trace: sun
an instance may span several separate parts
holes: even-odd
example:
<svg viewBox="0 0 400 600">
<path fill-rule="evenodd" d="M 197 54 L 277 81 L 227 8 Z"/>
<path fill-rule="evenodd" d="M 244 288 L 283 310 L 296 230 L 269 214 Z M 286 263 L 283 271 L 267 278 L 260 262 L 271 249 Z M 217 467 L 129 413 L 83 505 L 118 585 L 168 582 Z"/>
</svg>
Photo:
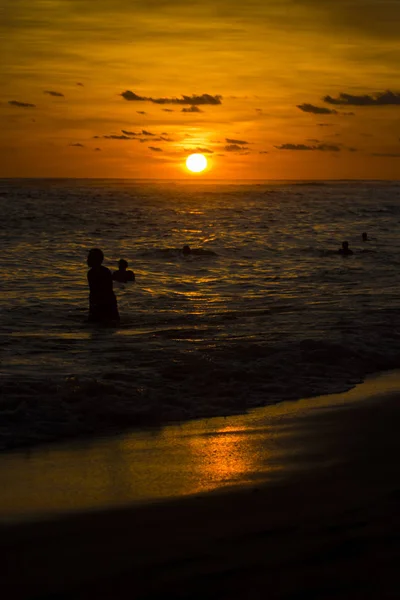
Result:
<svg viewBox="0 0 400 600">
<path fill-rule="evenodd" d="M 207 159 L 203 154 L 195 153 L 187 157 L 186 161 L 186 165 L 189 170 L 194 173 L 199 173 L 205 170 L 207 166 Z"/>
</svg>

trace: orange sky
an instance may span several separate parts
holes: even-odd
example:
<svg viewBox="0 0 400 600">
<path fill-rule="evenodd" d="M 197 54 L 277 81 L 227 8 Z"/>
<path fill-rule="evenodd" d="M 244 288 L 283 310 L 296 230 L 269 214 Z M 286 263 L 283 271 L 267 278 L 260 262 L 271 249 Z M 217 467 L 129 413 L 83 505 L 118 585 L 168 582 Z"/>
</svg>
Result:
<svg viewBox="0 0 400 600">
<path fill-rule="evenodd" d="M 400 179 L 400 0 L 193 0 L 0 0 L 0 128 L 0 177 L 77 177 L 267 179 L 365 178 Z M 210 168 L 201 175 L 190 175 L 184 167 L 185 156 L 194 151 L 206 152 Z"/>
</svg>

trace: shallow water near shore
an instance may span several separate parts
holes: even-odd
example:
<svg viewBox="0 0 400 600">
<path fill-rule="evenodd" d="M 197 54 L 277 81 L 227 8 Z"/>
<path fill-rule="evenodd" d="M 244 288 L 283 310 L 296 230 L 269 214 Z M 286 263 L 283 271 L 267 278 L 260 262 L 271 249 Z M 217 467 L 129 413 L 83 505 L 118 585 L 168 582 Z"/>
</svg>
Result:
<svg viewBox="0 0 400 600">
<path fill-rule="evenodd" d="M 207 492 L 228 490 L 245 486 L 258 486 L 285 479 L 296 471 L 335 462 L 335 456 L 320 455 L 309 457 L 306 438 L 292 443 L 300 424 L 310 415 L 368 400 L 400 392 L 400 370 L 372 376 L 348 392 L 280 404 L 254 410 L 247 415 L 193 421 L 179 426 L 169 426 L 161 429 L 88 441 L 50 445 L 27 451 L 16 451 L 0 455 L 0 521 L 4 523 L 51 517 L 63 513 L 112 508 L 182 497 Z"/>
</svg>

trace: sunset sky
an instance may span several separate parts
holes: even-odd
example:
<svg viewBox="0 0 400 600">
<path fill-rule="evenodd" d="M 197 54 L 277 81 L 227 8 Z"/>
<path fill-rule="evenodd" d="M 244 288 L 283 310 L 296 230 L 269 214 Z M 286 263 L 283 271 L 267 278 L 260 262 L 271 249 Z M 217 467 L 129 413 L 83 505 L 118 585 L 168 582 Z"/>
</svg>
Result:
<svg viewBox="0 0 400 600">
<path fill-rule="evenodd" d="M 0 0 L 0 127 L 0 177 L 76 177 L 264 179 L 323 179 L 346 178 L 400 179 L 400 0 Z M 206 154 L 210 167 L 201 175 L 189 174 L 183 163 L 192 151 Z"/>
</svg>

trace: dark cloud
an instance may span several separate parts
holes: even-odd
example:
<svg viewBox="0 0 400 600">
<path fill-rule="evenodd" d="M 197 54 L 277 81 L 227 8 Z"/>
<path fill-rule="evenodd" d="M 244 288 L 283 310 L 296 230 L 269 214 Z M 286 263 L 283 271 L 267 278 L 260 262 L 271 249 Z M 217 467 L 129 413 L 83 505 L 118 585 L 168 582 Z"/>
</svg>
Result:
<svg viewBox="0 0 400 600">
<path fill-rule="evenodd" d="M 9 105 L 18 107 L 27 108 L 34 108 L 37 106 L 34 104 L 13 100 L 8 102 Z"/>
<path fill-rule="evenodd" d="M 138 133 L 131 131 L 125 130 L 121 130 L 124 135 L 133 137 L 139 135 Z"/>
<path fill-rule="evenodd" d="M 311 143 L 317 144 L 321 143 L 320 140 L 312 138 L 309 138 L 305 141 L 309 142 L 313 142 Z"/>
<path fill-rule="evenodd" d="M 171 142 L 175 141 L 173 140 L 167 135 L 160 135 L 156 137 L 153 137 L 152 142 Z M 143 135 L 143 137 L 136 138 L 143 144 L 146 143 L 150 141 L 148 137 L 149 136 Z M 155 136 L 154 132 L 153 134 L 152 132 L 151 136 Z M 142 134 L 137 134 L 140 135 Z"/>
<path fill-rule="evenodd" d="M 127 136 L 134 137 L 141 136 L 145 136 L 150 137 L 148 136 L 154 137 L 157 135 L 155 134 L 145 130 L 141 130 L 140 132 L 137 132 L 125 130 L 121 130 L 122 134 L 126 135 Z"/>
<path fill-rule="evenodd" d="M 101 148 L 97 147 L 93 150 L 96 151 L 101 151 Z"/>
<path fill-rule="evenodd" d="M 262 113 L 263 111 L 263 109 L 259 108 L 255 108 L 255 111 L 259 113 Z"/>
<path fill-rule="evenodd" d="M 143 101 L 152 102 L 158 104 L 171 104 L 195 106 L 204 105 L 220 105 L 222 97 L 221 95 L 215 95 L 205 94 L 188 96 L 183 94 L 181 98 L 156 98 L 140 96 L 129 90 L 127 90 L 120 95 L 127 101 Z"/>
<path fill-rule="evenodd" d="M 173 142 L 174 140 L 166 136 L 160 135 L 162 136 L 154 137 L 151 141 L 154 142 L 158 141 L 157 142 L 161 141 L 166 142 Z M 140 138 L 136 138 L 142 143 L 146 143 L 150 141 L 148 137 L 144 137 Z"/>
<path fill-rule="evenodd" d="M 193 149 L 188 149 L 188 151 L 195 153 L 209 154 L 213 154 L 214 152 L 214 151 L 207 148 L 199 147 L 197 147 Z"/>
<path fill-rule="evenodd" d="M 226 142 L 229 144 L 231 144 L 236 145 L 234 144 L 241 145 L 245 145 L 249 143 L 249 142 L 243 140 L 239 140 L 230 138 L 226 138 Z"/>
<path fill-rule="evenodd" d="M 182 108 L 181 112 L 188 113 L 199 113 L 204 112 L 197 106 L 196 106 L 193 105 L 188 108 Z"/>
<path fill-rule="evenodd" d="M 148 148 L 154 152 L 161 152 L 163 151 L 162 148 L 156 147 L 155 147 L 152 146 Z"/>
<path fill-rule="evenodd" d="M 148 114 L 144 111 L 136 111 L 138 115 L 139 114 L 143 115 Z"/>
<path fill-rule="evenodd" d="M 80 82 L 77 82 L 76 85 L 82 87 L 84 87 L 84 84 Z"/>
<path fill-rule="evenodd" d="M 162 110 L 165 112 L 174 112 L 174 111 L 173 109 L 163 108 Z"/>
<path fill-rule="evenodd" d="M 344 116 L 355 116 L 355 113 L 353 112 L 341 112 L 340 114 Z"/>
<path fill-rule="evenodd" d="M 301 111 L 309 113 L 318 114 L 338 114 L 338 112 L 337 111 L 333 109 L 329 109 L 325 107 L 319 107 L 311 104 L 303 103 L 305 104 L 297 105 L 297 106 Z"/>
<path fill-rule="evenodd" d="M 322 127 L 330 127 L 334 125 L 331 123 L 318 123 L 317 126 Z"/>
<path fill-rule="evenodd" d="M 269 152 L 267 151 L 259 151 L 259 154 L 269 154 Z"/>
<path fill-rule="evenodd" d="M 82 147 L 80 148 L 86 147 L 83 144 L 79 143 L 72 143 L 74 144 L 69 144 L 69 146 L 74 147 Z"/>
<path fill-rule="evenodd" d="M 64 97 L 64 94 L 56 91 L 47 90 L 42 93 L 55 97 Z"/>
<path fill-rule="evenodd" d="M 126 135 L 105 135 L 101 136 L 94 136 L 94 139 L 100 139 L 117 140 L 131 140 L 135 138 L 131 137 L 130 137 Z"/>
<path fill-rule="evenodd" d="M 303 144 L 295 144 L 287 143 L 279 146 L 275 146 L 276 149 L 283 150 L 306 151 L 327 151 L 338 152 L 340 151 L 340 147 L 336 145 L 324 144 L 320 144 L 311 146 Z"/>
<path fill-rule="evenodd" d="M 323 98 L 324 101 L 330 104 L 338 105 L 359 106 L 377 106 L 400 105 L 400 93 L 394 92 L 389 90 L 377 93 L 373 95 L 355 95 L 344 93 L 340 93 L 338 97 L 334 98 L 328 95 Z"/>
<path fill-rule="evenodd" d="M 237 144 L 229 144 L 224 147 L 224 150 L 228 152 L 242 152 L 248 149 Z"/>
</svg>

